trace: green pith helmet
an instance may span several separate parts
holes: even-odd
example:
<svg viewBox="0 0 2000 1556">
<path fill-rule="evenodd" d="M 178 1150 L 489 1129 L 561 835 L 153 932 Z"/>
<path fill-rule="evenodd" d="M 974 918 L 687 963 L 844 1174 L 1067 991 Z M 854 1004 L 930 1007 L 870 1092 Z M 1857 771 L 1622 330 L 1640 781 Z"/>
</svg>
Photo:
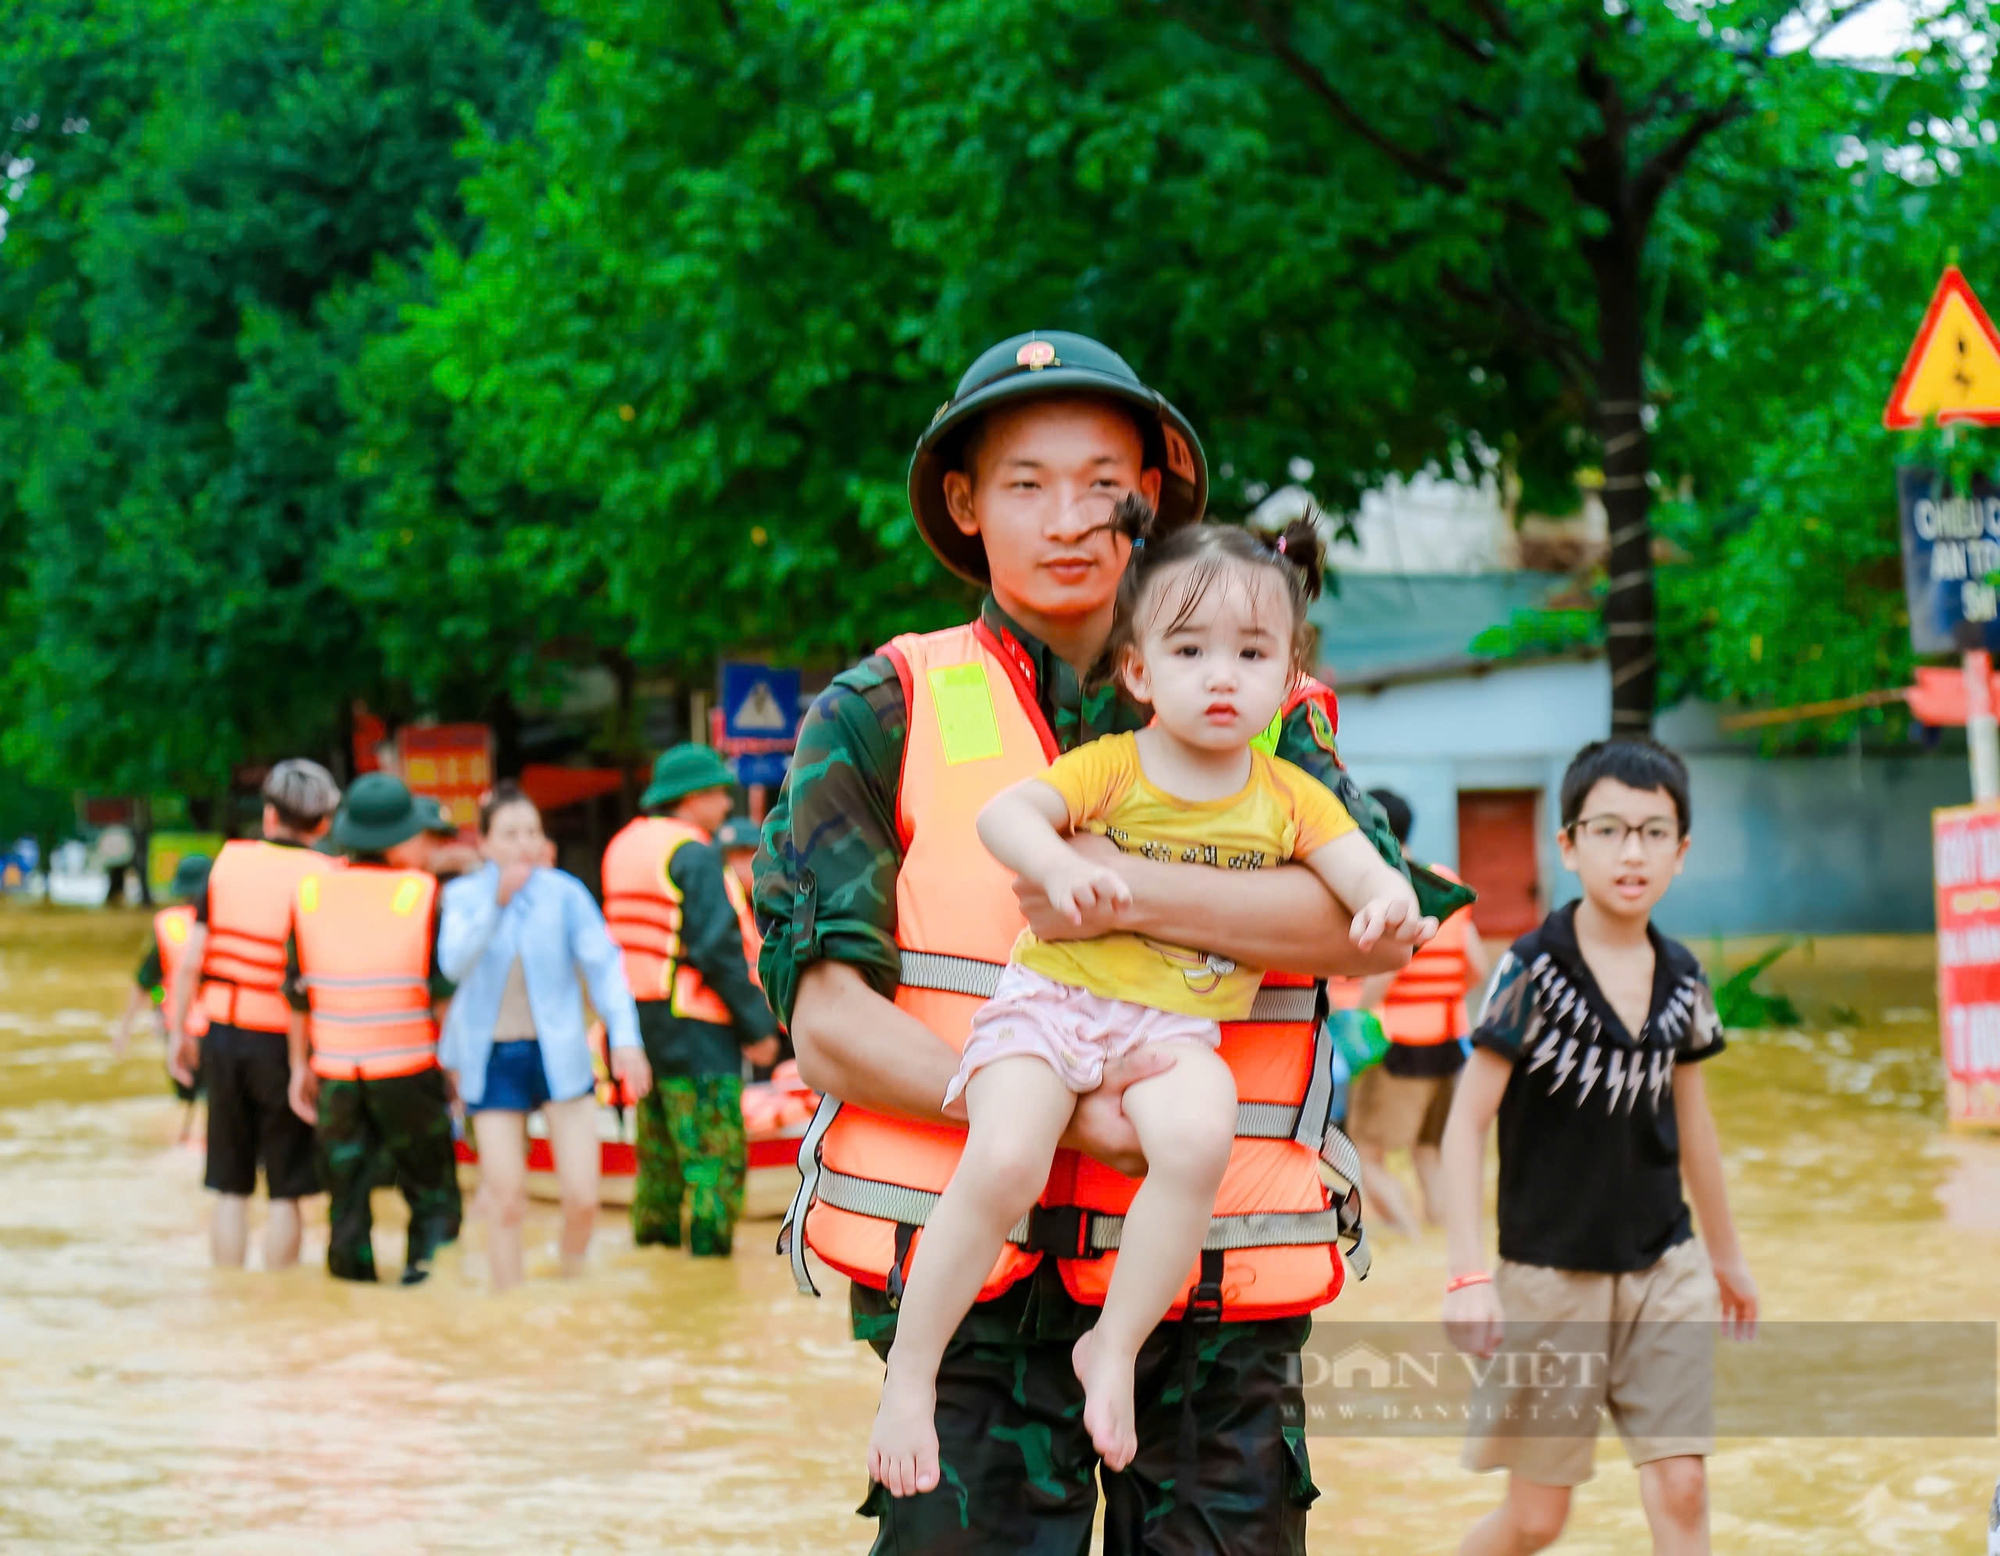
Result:
<svg viewBox="0 0 2000 1556">
<path fill-rule="evenodd" d="M 177 900 L 192 901 L 200 897 L 206 888 L 212 864 L 208 855 L 190 854 L 179 859 L 167 893 Z"/>
<path fill-rule="evenodd" d="M 756 850 L 760 844 L 760 831 L 757 825 L 745 817 L 733 817 L 723 823 L 716 833 L 714 840 L 716 847 L 725 853 Z"/>
<path fill-rule="evenodd" d="M 1162 472 L 1158 522 L 1162 532 L 1199 520 L 1205 510 L 1207 479 L 1204 452 L 1190 424 L 1165 398 L 1145 386 L 1121 356 L 1088 337 L 1064 331 L 1037 331 L 1009 338 L 986 350 L 963 375 L 951 399 L 941 406 L 915 448 L 908 479 L 911 508 L 921 533 L 939 559 L 957 575 L 982 587 L 990 581 L 982 539 L 962 533 L 950 519 L 942 483 L 947 472 L 960 467 L 966 432 L 982 412 L 1030 397 L 1081 395 L 1104 397 L 1133 407 L 1145 439 L 1144 466 Z"/>
<path fill-rule="evenodd" d="M 641 797 L 641 809 L 648 811 L 667 808 L 690 795 L 713 789 L 734 787 L 734 776 L 720 755 L 710 747 L 682 743 L 663 752 L 656 761 L 650 784 Z"/>
<path fill-rule="evenodd" d="M 330 835 L 335 846 L 349 853 L 379 854 L 424 832 L 427 818 L 406 786 L 398 778 L 377 771 L 355 779 L 335 817 Z"/>
</svg>

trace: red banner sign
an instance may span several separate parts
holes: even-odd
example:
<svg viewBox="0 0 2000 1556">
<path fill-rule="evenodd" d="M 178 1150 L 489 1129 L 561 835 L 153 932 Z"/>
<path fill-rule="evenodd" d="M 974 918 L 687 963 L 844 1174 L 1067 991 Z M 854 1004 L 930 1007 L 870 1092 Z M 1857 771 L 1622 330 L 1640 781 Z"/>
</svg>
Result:
<svg viewBox="0 0 2000 1556">
<path fill-rule="evenodd" d="M 1963 1125 L 2000 1125 L 2000 803 L 1991 802 L 1934 811 L 1934 863 L 1937 898 L 1939 1005 L 1950 1122 Z"/>
<path fill-rule="evenodd" d="M 435 796 L 460 829 L 476 826 L 480 799 L 492 786 L 491 731 L 481 723 L 427 726 L 407 725 L 398 733 L 397 744 L 403 779 L 413 793 Z"/>
</svg>

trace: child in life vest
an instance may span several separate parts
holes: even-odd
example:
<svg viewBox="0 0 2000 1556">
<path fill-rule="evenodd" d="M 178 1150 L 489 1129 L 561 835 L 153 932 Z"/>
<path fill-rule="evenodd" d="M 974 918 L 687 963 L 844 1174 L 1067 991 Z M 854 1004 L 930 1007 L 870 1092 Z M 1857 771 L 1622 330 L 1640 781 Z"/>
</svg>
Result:
<svg viewBox="0 0 2000 1556">
<path fill-rule="evenodd" d="M 1008 1232 L 1037 1199 L 1078 1097 L 1099 1086 L 1106 1062 L 1156 1044 L 1174 1057 L 1173 1067 L 1129 1087 L 1123 1098 L 1149 1167 L 1128 1213 L 1102 1315 L 1072 1353 L 1092 1441 L 1107 1467 L 1121 1470 L 1136 1454 L 1134 1368 L 1140 1346 L 1180 1295 L 1195 1267 L 1234 1140 L 1238 1096 L 1219 1048 L 1219 1023 L 1247 1017 L 1263 974 L 1220 957 L 1119 932 L 1092 939 L 1045 941 L 1024 930 L 994 996 L 976 1016 L 944 1105 L 969 1121 L 963 1158 L 915 1247 L 868 1456 L 870 1475 L 899 1497 L 937 1484 L 936 1378 L 946 1344 L 978 1295 Z M 1301 672 L 1307 607 L 1319 591 L 1319 541 L 1310 521 L 1295 522 L 1275 544 L 1233 527 L 1199 524 L 1147 543 L 1153 514 L 1141 498 L 1125 497 L 1109 521 L 1136 538 L 1120 593 L 1110 655 L 1126 691 L 1155 715 L 1148 729 L 1094 740 L 990 801 L 977 820 L 981 839 L 1000 862 L 1039 884 L 1053 906 L 1081 925 L 1083 909 L 1131 902 L 1122 878 L 1070 847 L 1065 835 L 1098 832 L 1129 854 L 1227 869 L 1262 869 L 1296 861 L 1310 867 L 1353 914 L 1352 939 L 1365 950 L 1386 932 L 1407 943 L 1426 928 L 1411 884 L 1383 861 L 1338 800 L 1313 777 L 1257 747 Z"/>
</svg>

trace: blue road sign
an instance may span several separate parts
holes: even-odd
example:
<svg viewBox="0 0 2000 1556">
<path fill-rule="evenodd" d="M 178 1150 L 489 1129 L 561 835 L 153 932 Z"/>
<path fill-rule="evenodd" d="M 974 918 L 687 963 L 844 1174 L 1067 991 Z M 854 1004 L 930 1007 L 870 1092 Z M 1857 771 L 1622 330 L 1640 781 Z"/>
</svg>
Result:
<svg viewBox="0 0 2000 1556">
<path fill-rule="evenodd" d="M 2000 490 L 1983 478 L 1972 480 L 1969 493 L 1954 493 L 1938 470 L 1905 466 L 1897 471 L 1905 581 L 1912 647 L 1919 655 L 1981 647 L 2000 652 Z"/>
<path fill-rule="evenodd" d="M 776 787 L 783 783 L 790 759 L 784 754 L 762 754 L 738 756 L 730 762 L 739 784 L 746 788 L 757 785 Z"/>
<path fill-rule="evenodd" d="M 797 738 L 800 679 L 799 670 L 752 663 L 723 663 L 721 705 L 725 737 L 732 740 L 792 742 Z"/>
</svg>

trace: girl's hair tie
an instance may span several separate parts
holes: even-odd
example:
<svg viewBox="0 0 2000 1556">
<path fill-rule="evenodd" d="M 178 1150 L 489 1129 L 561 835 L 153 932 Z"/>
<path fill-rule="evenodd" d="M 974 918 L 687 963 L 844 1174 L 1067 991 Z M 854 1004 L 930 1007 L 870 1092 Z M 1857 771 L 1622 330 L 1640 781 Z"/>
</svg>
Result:
<svg viewBox="0 0 2000 1556">
<path fill-rule="evenodd" d="M 1281 533 L 1277 538 L 1274 544 L 1274 548 L 1277 553 L 1282 556 L 1286 553 L 1286 537 Z"/>
</svg>

